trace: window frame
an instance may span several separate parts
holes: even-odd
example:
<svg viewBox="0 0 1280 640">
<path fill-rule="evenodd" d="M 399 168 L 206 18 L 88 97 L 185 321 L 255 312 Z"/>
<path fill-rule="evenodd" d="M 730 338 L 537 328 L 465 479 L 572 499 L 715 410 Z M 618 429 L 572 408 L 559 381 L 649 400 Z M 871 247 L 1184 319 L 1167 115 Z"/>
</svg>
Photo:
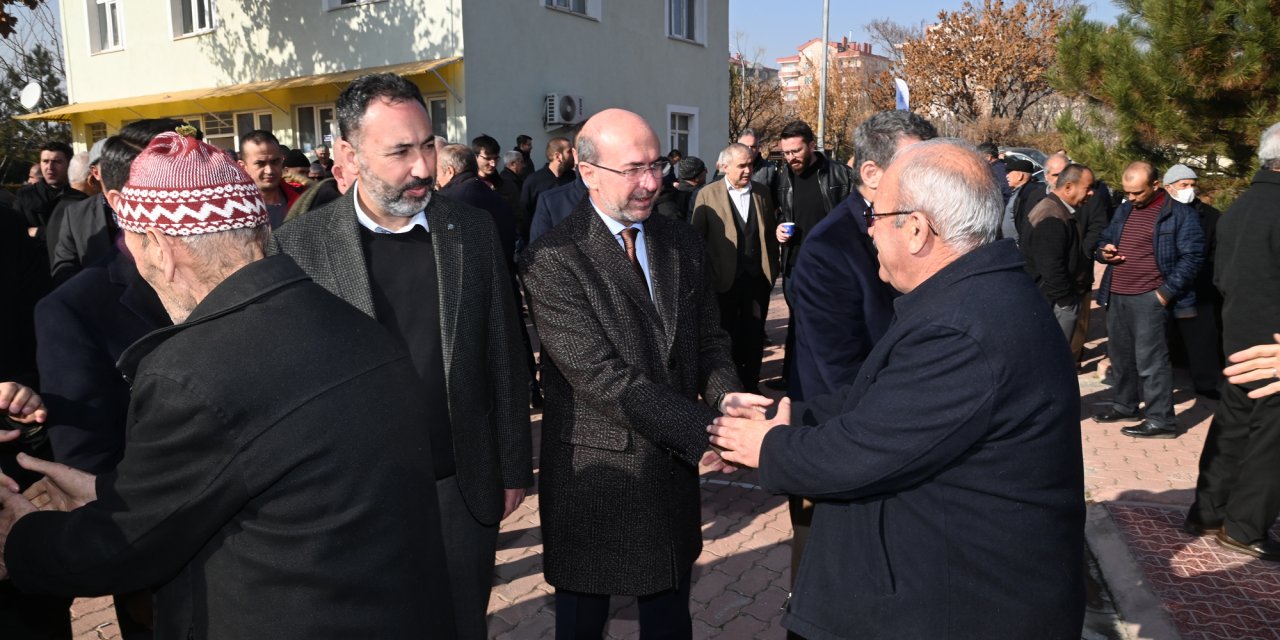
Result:
<svg viewBox="0 0 1280 640">
<path fill-rule="evenodd" d="M 569 6 L 560 6 L 561 1 L 571 5 L 576 0 L 537 0 L 538 4 L 545 9 L 551 11 L 564 14 L 576 16 L 581 18 L 600 22 L 602 14 L 601 0 L 581 0 L 584 8 L 584 11 L 578 11 Z"/>
<path fill-rule="evenodd" d="M 122 0 L 86 0 L 86 29 L 88 37 L 88 42 L 91 55 L 110 53 L 125 50 L 125 33 Z M 115 41 L 112 46 L 106 46 L 102 39 L 103 27 L 98 15 L 99 6 L 115 6 L 114 18 L 107 21 L 114 29 Z M 111 12 L 109 8 L 104 13 L 105 17 L 111 18 Z"/>
<path fill-rule="evenodd" d="M 675 143 L 673 136 L 679 130 L 672 128 L 672 115 L 682 115 L 690 117 L 688 129 L 684 131 L 688 140 L 687 149 L 681 151 L 687 156 L 699 156 L 699 132 L 700 118 L 699 107 L 667 104 L 666 109 L 666 116 L 665 121 L 667 129 L 667 137 L 668 145 L 665 152 L 678 147 Z"/>
<path fill-rule="evenodd" d="M 337 115 L 336 102 L 324 102 L 322 103 L 305 103 L 293 105 L 293 148 L 301 149 L 308 152 L 302 140 L 302 130 L 300 126 L 300 110 L 305 109 L 313 109 L 313 130 L 308 133 L 318 134 L 312 146 L 312 151 L 321 144 L 325 144 L 332 150 L 339 134 L 336 127 L 337 121 Z M 330 129 L 327 133 L 321 125 L 320 109 L 332 109 L 332 117 L 330 121 Z M 333 140 L 325 142 L 323 137 L 327 134 L 333 135 Z"/>
<path fill-rule="evenodd" d="M 664 34 L 670 39 L 705 46 L 706 40 L 707 5 L 706 0 L 665 0 L 664 5 Z M 683 19 L 686 23 L 691 12 L 694 18 L 692 29 L 685 27 L 684 33 L 676 33 L 674 27 L 676 17 L 673 9 L 678 2 L 685 8 Z"/>
<path fill-rule="evenodd" d="M 173 39 L 177 40 L 205 35 L 216 31 L 221 25 L 217 8 L 217 0 L 169 0 L 169 7 L 173 31 Z M 208 4 L 208 26 L 204 28 L 195 27 L 197 14 L 195 11 L 197 3 Z M 184 32 L 183 15 L 182 10 L 183 6 L 191 6 L 192 10 L 193 30 Z"/>
</svg>

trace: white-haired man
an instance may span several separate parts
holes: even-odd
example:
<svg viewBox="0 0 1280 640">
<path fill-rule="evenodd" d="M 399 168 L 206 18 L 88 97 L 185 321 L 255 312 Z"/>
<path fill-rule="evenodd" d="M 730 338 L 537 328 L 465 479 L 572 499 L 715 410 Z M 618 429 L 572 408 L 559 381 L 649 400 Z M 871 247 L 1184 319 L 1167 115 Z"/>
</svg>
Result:
<svg viewBox="0 0 1280 640">
<path fill-rule="evenodd" d="M 1063 338 L 1010 240 L 993 243 L 1004 205 L 985 161 L 963 142 L 937 138 L 908 147 L 896 155 L 879 183 L 873 208 L 866 213 L 870 234 L 879 250 L 880 276 L 901 292 L 894 324 L 868 355 L 855 383 L 835 393 L 791 405 L 785 399 L 774 419 L 721 417 L 709 429 L 726 462 L 760 468 L 760 483 L 770 491 L 816 497 L 815 517 L 783 626 L 807 638 L 1079 637 L 1083 614 L 1082 556 L 1084 512 L 1077 381 Z"/>
<path fill-rule="evenodd" d="M 267 208 L 258 186 L 219 149 L 196 141 L 191 131 L 159 135 L 134 161 L 124 188 L 108 194 L 129 251 L 175 324 L 142 338 L 121 356 L 119 368 L 133 381 L 128 444 L 117 470 L 97 478 L 61 465 L 24 458 L 19 462 L 48 476 L 48 496 L 70 512 L 40 511 L 9 486 L 0 486 L 0 536 L 7 572 L 17 587 L 29 592 L 78 596 L 155 588 L 156 638 L 351 637 L 421 638 L 425 625 L 452 638 L 448 583 L 423 577 L 443 574 L 444 560 L 427 433 L 420 427 L 426 404 L 403 383 L 415 375 L 408 355 L 372 320 L 313 283 L 288 256 L 263 257 L 269 230 Z"/>
</svg>

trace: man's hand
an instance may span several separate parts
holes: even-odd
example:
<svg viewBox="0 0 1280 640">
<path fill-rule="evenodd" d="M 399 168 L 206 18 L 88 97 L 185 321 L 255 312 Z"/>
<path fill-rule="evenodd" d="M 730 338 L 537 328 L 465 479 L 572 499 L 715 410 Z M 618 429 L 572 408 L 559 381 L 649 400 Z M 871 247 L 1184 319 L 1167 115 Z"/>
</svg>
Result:
<svg viewBox="0 0 1280 640">
<path fill-rule="evenodd" d="M 710 441 L 712 445 L 724 450 L 718 454 L 725 461 L 735 465 L 753 468 L 758 468 L 760 451 L 763 439 L 770 430 L 780 425 L 790 424 L 790 399 L 784 398 L 780 403 L 775 418 L 766 422 L 761 415 L 759 419 L 753 419 L 724 416 L 715 419 L 707 429 L 710 434 Z"/>
<path fill-rule="evenodd" d="M 722 399 L 718 408 L 721 413 L 727 416 L 742 418 L 758 418 L 764 416 L 767 407 L 773 405 L 773 399 L 754 394 L 739 392 L 727 393 Z"/>
<path fill-rule="evenodd" d="M 1100 256 L 1103 262 L 1110 264 L 1117 264 L 1125 261 L 1125 257 L 1118 253 L 1118 249 L 1114 244 L 1108 243 L 1099 249 Z"/>
<path fill-rule="evenodd" d="M 1227 359 L 1234 364 L 1225 368 L 1223 372 L 1229 383 L 1236 385 L 1250 382 L 1272 380 L 1270 384 L 1249 392 L 1248 397 L 1258 399 L 1280 392 L 1280 380 L 1277 375 L 1277 368 L 1280 364 L 1280 333 L 1272 335 L 1278 344 L 1269 344 L 1257 345 L 1230 355 Z"/>
<path fill-rule="evenodd" d="M 776 228 L 775 233 L 777 241 L 781 244 L 786 244 L 791 237 L 791 234 L 786 233 L 783 224 L 779 224 Z"/>
<path fill-rule="evenodd" d="M 7 568 L 3 561 L 7 538 L 12 528 L 17 521 L 28 514 L 37 510 L 26 498 L 7 487 L 0 486 L 0 581 L 8 578 Z"/>
<path fill-rule="evenodd" d="M 35 423 L 43 423 L 48 416 L 41 397 L 30 388 L 15 382 L 0 382 L 0 412 L 5 412 L 11 420 L 24 424 Z"/>
<path fill-rule="evenodd" d="M 699 464 L 699 473 L 708 471 L 713 473 L 718 472 L 727 474 L 732 473 L 739 469 L 725 462 L 720 453 L 714 450 L 708 450 L 703 456 Z"/>
<path fill-rule="evenodd" d="M 19 453 L 16 460 L 21 467 L 46 476 L 28 490 L 32 502 L 47 510 L 68 511 L 78 508 L 96 499 L 96 477 L 92 475 L 61 464 L 35 458 L 24 453 Z"/>
<path fill-rule="evenodd" d="M 512 514 L 520 505 L 525 498 L 527 489 L 522 488 L 516 489 L 504 489 L 504 493 L 505 505 L 503 514 L 501 519 L 504 520 Z"/>
</svg>

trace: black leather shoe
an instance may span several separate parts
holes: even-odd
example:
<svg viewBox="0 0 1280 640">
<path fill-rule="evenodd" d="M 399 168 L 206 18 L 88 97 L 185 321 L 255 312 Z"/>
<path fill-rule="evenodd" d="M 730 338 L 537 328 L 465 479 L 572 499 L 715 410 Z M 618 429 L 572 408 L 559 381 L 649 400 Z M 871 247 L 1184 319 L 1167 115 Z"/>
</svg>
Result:
<svg viewBox="0 0 1280 640">
<path fill-rule="evenodd" d="M 1138 425 L 1122 428 L 1121 433 L 1127 436 L 1138 438 L 1161 439 L 1172 439 L 1178 436 L 1177 431 L 1158 426 L 1149 421 L 1145 421 Z"/>
<path fill-rule="evenodd" d="M 1202 523 L 1188 516 L 1185 520 L 1182 526 L 1182 530 L 1192 536 L 1199 537 L 1207 535 L 1216 535 L 1221 531 L 1223 526 L 1221 522 L 1212 525 L 1208 524 Z"/>
<path fill-rule="evenodd" d="M 1104 423 L 1130 421 L 1138 421 L 1142 420 L 1141 414 L 1136 412 L 1132 413 L 1124 413 L 1113 408 L 1091 414 L 1094 422 Z"/>
<path fill-rule="evenodd" d="M 1256 543 L 1246 544 L 1233 539 L 1224 529 L 1217 532 L 1216 537 L 1218 544 L 1224 548 L 1267 561 L 1280 561 L 1280 542 L 1268 536 L 1268 537 Z"/>
</svg>

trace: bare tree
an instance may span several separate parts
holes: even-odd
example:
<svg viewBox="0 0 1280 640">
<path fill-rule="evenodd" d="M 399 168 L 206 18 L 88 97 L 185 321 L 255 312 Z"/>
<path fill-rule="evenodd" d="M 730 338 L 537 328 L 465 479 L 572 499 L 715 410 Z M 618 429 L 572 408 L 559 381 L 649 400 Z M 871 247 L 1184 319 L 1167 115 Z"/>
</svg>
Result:
<svg viewBox="0 0 1280 640">
<path fill-rule="evenodd" d="M 783 106 L 781 88 L 776 76 L 765 73 L 763 65 L 759 61 L 764 52 L 764 48 L 756 48 L 750 58 L 742 54 L 741 48 L 744 35 L 740 31 L 735 36 L 736 51 L 731 59 L 730 78 L 729 130 L 730 140 L 736 140 L 743 130 L 750 128 L 756 132 L 757 139 L 762 142 L 773 139 L 785 124 L 787 115 Z"/>
</svg>

